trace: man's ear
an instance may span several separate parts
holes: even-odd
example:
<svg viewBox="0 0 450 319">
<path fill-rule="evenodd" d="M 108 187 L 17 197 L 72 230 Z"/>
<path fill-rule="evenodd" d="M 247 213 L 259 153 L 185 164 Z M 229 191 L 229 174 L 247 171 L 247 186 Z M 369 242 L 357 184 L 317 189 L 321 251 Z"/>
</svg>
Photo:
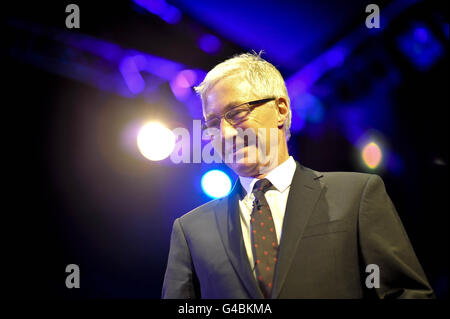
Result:
<svg viewBox="0 0 450 319">
<path fill-rule="evenodd" d="M 281 128 L 284 124 L 287 119 L 289 111 L 289 108 L 287 100 L 283 97 L 280 97 L 275 101 L 276 103 L 278 113 L 277 118 L 277 123 L 279 128 Z"/>
</svg>

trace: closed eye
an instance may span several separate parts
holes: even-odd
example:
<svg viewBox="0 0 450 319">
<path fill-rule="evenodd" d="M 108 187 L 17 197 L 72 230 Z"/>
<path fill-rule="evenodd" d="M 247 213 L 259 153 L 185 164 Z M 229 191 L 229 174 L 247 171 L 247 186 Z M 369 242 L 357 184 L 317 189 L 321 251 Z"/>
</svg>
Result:
<svg viewBox="0 0 450 319">
<path fill-rule="evenodd" d="M 208 128 L 214 128 L 212 127 L 217 128 L 220 124 L 220 120 L 216 118 L 212 118 L 214 119 L 211 119 L 207 121 L 206 122 Z"/>
</svg>

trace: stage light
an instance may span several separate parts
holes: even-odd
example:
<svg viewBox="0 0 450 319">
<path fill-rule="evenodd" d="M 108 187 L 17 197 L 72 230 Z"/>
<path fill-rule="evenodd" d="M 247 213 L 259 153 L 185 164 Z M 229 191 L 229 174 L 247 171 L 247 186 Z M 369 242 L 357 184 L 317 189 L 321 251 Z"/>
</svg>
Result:
<svg viewBox="0 0 450 319">
<path fill-rule="evenodd" d="M 159 123 L 153 122 L 142 127 L 138 133 L 137 142 L 138 147 L 142 155 L 148 159 L 154 161 L 158 161 L 162 160 L 166 158 L 170 155 L 173 150 L 175 146 L 176 137 L 172 131 Z"/>
<path fill-rule="evenodd" d="M 304 93 L 297 96 L 292 100 L 291 107 L 292 111 L 291 130 L 293 132 L 297 132 L 301 130 L 307 122 L 315 123 L 315 124 L 323 122 L 325 114 L 325 108 L 319 98 L 309 93 Z"/>
<path fill-rule="evenodd" d="M 232 184 L 230 179 L 227 174 L 222 171 L 218 170 L 211 170 L 204 174 L 201 180 L 201 185 L 204 192 L 210 197 L 215 198 L 219 198 L 225 196 L 230 192 Z"/>
<path fill-rule="evenodd" d="M 362 157 L 365 164 L 365 165 L 371 169 L 375 169 L 380 164 L 382 157 L 382 152 L 380 148 L 376 143 L 372 142 L 371 142 L 365 146 L 362 151 Z"/>
<path fill-rule="evenodd" d="M 193 91 L 191 88 L 193 86 L 198 82 L 196 72 L 192 70 L 183 70 L 178 72 L 176 76 L 170 81 L 170 86 L 175 97 L 180 101 L 184 102 L 192 95 Z"/>
<path fill-rule="evenodd" d="M 158 16 L 169 24 L 173 24 L 178 23 L 181 19 L 181 13 L 179 9 L 173 6 L 168 4 L 165 0 L 133 0 L 137 5 L 145 9 L 149 12 Z"/>
<path fill-rule="evenodd" d="M 210 34 L 205 34 L 207 35 L 203 35 L 198 41 L 198 44 L 201 49 L 205 52 L 210 54 L 217 53 L 221 48 L 221 43 L 219 39 L 215 36 Z"/>
<path fill-rule="evenodd" d="M 145 86 L 145 81 L 141 74 L 142 65 L 145 65 L 145 58 L 141 55 L 138 55 L 130 57 L 126 57 L 121 60 L 119 64 L 119 69 L 124 78 L 125 82 L 129 89 L 133 94 L 139 94 L 144 90 Z"/>
<path fill-rule="evenodd" d="M 337 45 L 331 49 L 327 52 L 326 53 L 324 57 L 328 68 L 334 68 L 342 66 L 348 53 L 348 51 L 345 47 Z"/>
<path fill-rule="evenodd" d="M 417 68 L 422 71 L 425 71 L 431 68 L 437 60 L 445 55 L 445 50 L 441 43 L 428 26 L 422 23 L 416 23 L 413 28 L 398 37 L 397 42 L 400 49 Z"/>
</svg>

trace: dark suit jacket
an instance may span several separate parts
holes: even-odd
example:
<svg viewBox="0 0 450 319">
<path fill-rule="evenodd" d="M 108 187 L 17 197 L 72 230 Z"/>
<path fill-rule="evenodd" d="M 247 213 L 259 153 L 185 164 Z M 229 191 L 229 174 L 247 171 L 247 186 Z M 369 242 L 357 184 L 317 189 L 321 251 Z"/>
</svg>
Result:
<svg viewBox="0 0 450 319">
<path fill-rule="evenodd" d="M 319 173 L 297 163 L 288 198 L 280 242 L 278 260 L 275 271 L 272 298 L 363 298 L 368 296 L 383 298 L 433 298 L 434 294 L 418 261 L 402 224 L 379 176 L 371 174 L 336 172 Z M 211 201 L 175 220 L 173 227 L 168 263 L 163 286 L 162 298 L 263 298 L 252 273 L 241 232 L 238 201 L 242 188 L 238 179 L 230 195 Z M 367 289 L 365 283 L 367 275 L 365 271 L 368 264 L 378 264 L 380 272 L 380 288 Z"/>
</svg>

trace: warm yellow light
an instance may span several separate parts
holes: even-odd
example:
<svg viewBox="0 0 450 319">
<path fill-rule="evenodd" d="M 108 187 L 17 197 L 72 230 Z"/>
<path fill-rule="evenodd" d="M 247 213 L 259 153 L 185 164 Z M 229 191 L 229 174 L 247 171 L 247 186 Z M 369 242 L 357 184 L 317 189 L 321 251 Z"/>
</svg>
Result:
<svg viewBox="0 0 450 319">
<path fill-rule="evenodd" d="M 373 169 L 377 167 L 380 163 L 382 158 L 382 152 L 378 145 L 376 143 L 372 142 L 368 144 L 367 144 L 362 151 L 362 157 L 364 162 L 369 168 Z"/>
<path fill-rule="evenodd" d="M 158 161 L 162 160 L 166 158 L 170 155 L 173 150 L 175 146 L 176 137 L 172 131 L 159 123 L 153 122 L 142 127 L 138 133 L 137 142 L 138 147 L 142 155 L 148 159 L 154 161 Z"/>
</svg>

